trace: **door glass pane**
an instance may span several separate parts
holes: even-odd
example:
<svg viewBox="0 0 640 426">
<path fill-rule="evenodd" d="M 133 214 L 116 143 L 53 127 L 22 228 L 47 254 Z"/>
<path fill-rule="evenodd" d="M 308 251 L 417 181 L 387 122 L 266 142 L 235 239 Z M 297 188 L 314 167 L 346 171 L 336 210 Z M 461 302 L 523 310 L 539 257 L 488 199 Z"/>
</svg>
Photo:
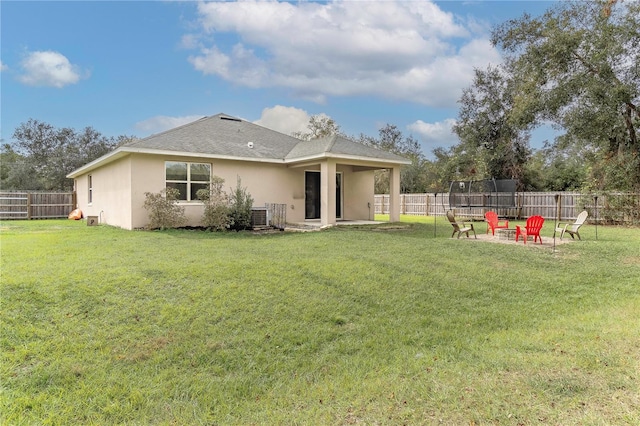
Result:
<svg viewBox="0 0 640 426">
<path fill-rule="evenodd" d="M 305 219 L 316 219 L 320 218 L 320 172 L 305 172 Z"/>
<path fill-rule="evenodd" d="M 336 203 L 336 218 L 342 218 L 341 210 L 342 204 L 342 196 L 341 198 L 342 190 L 341 188 L 342 184 L 342 174 L 338 173 L 336 175 L 336 199 L 335 197 Z"/>
</svg>

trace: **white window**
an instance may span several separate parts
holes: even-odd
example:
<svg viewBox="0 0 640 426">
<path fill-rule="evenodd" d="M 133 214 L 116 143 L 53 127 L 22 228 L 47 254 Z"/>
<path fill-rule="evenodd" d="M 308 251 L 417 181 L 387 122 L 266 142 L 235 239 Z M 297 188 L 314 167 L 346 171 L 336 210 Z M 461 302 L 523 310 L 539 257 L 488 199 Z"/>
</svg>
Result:
<svg viewBox="0 0 640 426">
<path fill-rule="evenodd" d="M 177 199 L 187 201 L 194 201 L 198 200 L 197 195 L 197 191 L 201 189 L 208 189 L 211 177 L 211 164 L 202 163 L 173 162 L 169 161 L 165 163 L 166 188 L 177 188 L 180 193 Z"/>
<path fill-rule="evenodd" d="M 88 204 L 90 204 L 92 203 L 93 195 L 93 190 L 92 175 L 88 175 Z"/>
</svg>

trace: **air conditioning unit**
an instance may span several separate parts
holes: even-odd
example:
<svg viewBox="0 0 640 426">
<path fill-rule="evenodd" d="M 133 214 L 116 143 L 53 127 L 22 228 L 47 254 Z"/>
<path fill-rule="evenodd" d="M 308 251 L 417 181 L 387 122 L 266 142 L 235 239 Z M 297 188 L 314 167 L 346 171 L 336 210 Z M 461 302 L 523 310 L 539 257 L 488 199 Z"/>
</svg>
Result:
<svg viewBox="0 0 640 426">
<path fill-rule="evenodd" d="M 252 207 L 251 222 L 252 227 L 266 227 L 270 226 L 269 210 L 265 207 Z"/>
</svg>

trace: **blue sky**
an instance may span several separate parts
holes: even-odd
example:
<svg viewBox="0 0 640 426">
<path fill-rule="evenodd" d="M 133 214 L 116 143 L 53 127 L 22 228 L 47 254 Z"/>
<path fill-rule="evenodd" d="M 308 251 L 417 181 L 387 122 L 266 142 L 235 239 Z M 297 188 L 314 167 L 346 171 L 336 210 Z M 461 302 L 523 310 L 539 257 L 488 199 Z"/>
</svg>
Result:
<svg viewBox="0 0 640 426">
<path fill-rule="evenodd" d="M 79 130 L 89 125 L 106 136 L 131 135 L 141 138 L 205 116 L 226 113 L 287 133 L 305 131 L 310 115 L 324 114 L 332 118 L 348 136 L 378 136 L 378 129 L 388 123 L 397 126 L 406 136 L 414 135 L 428 156 L 436 146 L 448 147 L 457 142 L 449 130 L 457 115 L 457 103 L 463 88 L 470 86 L 473 69 L 501 62 L 501 54 L 488 43 L 491 26 L 526 13 L 538 15 L 554 4 L 546 1 L 378 1 L 302 2 L 90 1 L 0 1 L 1 26 L 0 133 L 4 143 L 11 142 L 14 130 L 29 118 Z M 540 147 L 543 139 L 553 137 L 548 130 L 534 133 L 531 146 Z"/>
</svg>

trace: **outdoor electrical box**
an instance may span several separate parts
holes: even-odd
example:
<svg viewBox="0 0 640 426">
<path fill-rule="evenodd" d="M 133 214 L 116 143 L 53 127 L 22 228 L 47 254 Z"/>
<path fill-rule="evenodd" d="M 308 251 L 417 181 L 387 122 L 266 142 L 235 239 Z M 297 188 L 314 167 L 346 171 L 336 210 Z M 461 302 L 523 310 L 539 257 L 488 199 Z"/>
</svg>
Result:
<svg viewBox="0 0 640 426">
<path fill-rule="evenodd" d="M 87 226 L 97 226 L 99 222 L 98 220 L 98 216 L 87 216 Z"/>
</svg>

